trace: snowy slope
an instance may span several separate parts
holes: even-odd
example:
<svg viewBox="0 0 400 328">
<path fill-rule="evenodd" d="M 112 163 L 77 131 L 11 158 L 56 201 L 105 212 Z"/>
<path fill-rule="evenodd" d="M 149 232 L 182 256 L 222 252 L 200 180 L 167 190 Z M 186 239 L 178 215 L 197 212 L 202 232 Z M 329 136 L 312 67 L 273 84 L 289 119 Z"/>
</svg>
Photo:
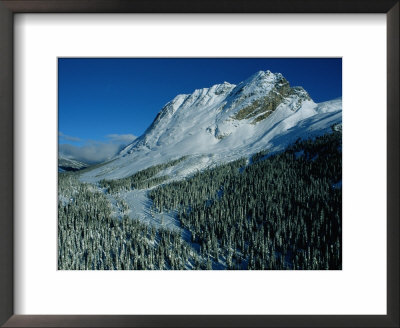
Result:
<svg viewBox="0 0 400 328">
<path fill-rule="evenodd" d="M 338 98 L 330 101 L 319 103 L 316 109 L 317 112 L 319 113 L 323 113 L 335 111 L 343 109 L 342 108 L 342 98 Z"/>
<path fill-rule="evenodd" d="M 342 101 L 338 99 L 318 104 L 314 102 L 303 88 L 290 86 L 288 81 L 279 73 L 273 73 L 269 71 L 260 71 L 236 86 L 227 82 L 215 85 L 209 88 L 197 89 L 192 94 L 178 95 L 163 107 L 153 122 L 142 136 L 129 145 L 112 161 L 82 174 L 81 179 L 88 182 L 94 182 L 104 179 L 116 179 L 128 176 L 143 169 L 188 155 L 187 159 L 173 167 L 167 169 L 158 175 L 169 174 L 172 178 L 177 179 L 187 176 L 198 170 L 249 155 L 268 148 L 272 151 L 281 150 L 300 137 L 305 138 L 330 131 L 333 124 L 341 123 L 342 115 Z"/>
<path fill-rule="evenodd" d="M 80 161 L 73 159 L 60 156 L 59 155 L 58 162 L 59 171 L 70 171 L 79 170 L 89 166 L 89 165 Z"/>
</svg>

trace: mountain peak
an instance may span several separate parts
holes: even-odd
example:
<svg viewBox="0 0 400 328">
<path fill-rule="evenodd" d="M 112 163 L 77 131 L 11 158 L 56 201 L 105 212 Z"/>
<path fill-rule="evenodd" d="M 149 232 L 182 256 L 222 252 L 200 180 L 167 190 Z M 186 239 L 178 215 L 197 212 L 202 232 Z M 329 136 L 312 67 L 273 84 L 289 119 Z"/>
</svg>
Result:
<svg viewBox="0 0 400 328">
<path fill-rule="evenodd" d="M 178 94 L 178 95 L 174 97 L 170 103 L 173 104 L 180 103 L 184 101 L 189 95 L 187 94 Z"/>
<path fill-rule="evenodd" d="M 262 70 L 261 70 L 257 72 L 252 76 L 259 76 L 263 77 L 276 75 L 269 70 L 264 71 Z"/>
<path fill-rule="evenodd" d="M 232 84 L 228 82 L 224 81 L 224 82 L 219 84 L 215 84 L 210 87 L 205 88 L 195 89 L 191 95 L 188 95 L 195 97 L 207 95 L 212 95 L 214 94 L 219 95 L 223 93 L 226 93 L 232 90 L 236 85 Z"/>
<path fill-rule="evenodd" d="M 276 86 L 289 85 L 288 81 L 285 79 L 281 73 L 273 73 L 268 70 L 264 71 L 259 71 L 252 75 L 247 79 L 240 83 L 236 86 L 235 91 L 237 93 L 241 92 L 246 94 L 263 93 L 271 91 Z"/>
<path fill-rule="evenodd" d="M 214 164 L 239 158 L 267 148 L 273 150 L 310 133 L 330 131 L 332 124 L 341 123 L 341 100 L 318 104 L 314 103 L 306 91 L 301 87 L 292 87 L 282 74 L 267 70 L 257 72 L 236 86 L 226 81 L 206 88 L 195 89 L 191 94 L 179 94 L 165 105 L 143 135 L 136 139 L 129 145 L 107 166 L 107 170 L 100 168 L 84 174 L 88 179 L 119 178 L 128 176 L 151 165 L 157 165 L 190 154 L 190 159 L 177 166 L 180 176 L 184 177 Z"/>
<path fill-rule="evenodd" d="M 259 71 L 251 76 L 245 81 L 243 82 L 252 83 L 257 82 L 270 83 L 274 84 L 275 83 L 283 82 L 287 82 L 286 80 L 281 73 L 274 73 L 269 70 L 265 70 L 267 71 Z"/>
</svg>

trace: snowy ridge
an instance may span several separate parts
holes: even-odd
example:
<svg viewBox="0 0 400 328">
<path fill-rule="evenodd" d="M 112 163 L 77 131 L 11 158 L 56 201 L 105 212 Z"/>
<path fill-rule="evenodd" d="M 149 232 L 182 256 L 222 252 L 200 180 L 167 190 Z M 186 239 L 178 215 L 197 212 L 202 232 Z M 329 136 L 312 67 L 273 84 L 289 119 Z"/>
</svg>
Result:
<svg viewBox="0 0 400 328">
<path fill-rule="evenodd" d="M 70 158 L 62 157 L 64 156 L 59 156 L 58 161 L 58 166 L 60 171 L 73 170 L 78 170 L 86 167 L 90 165 L 87 164 Z"/>
<path fill-rule="evenodd" d="M 125 177 L 151 166 L 189 155 L 185 161 L 167 169 L 158 175 L 168 175 L 175 179 L 183 178 L 199 170 L 250 155 L 261 150 L 279 151 L 299 138 L 305 138 L 322 134 L 332 130 L 331 126 L 342 121 L 342 103 L 341 98 L 318 104 L 314 102 L 302 87 L 291 87 L 282 74 L 268 71 L 260 71 L 236 86 L 227 82 L 196 90 L 191 94 L 178 95 L 164 106 L 144 134 L 129 145 L 111 162 L 82 174 L 81 179 L 88 182 L 94 182 L 104 179 L 116 179 Z"/>
<path fill-rule="evenodd" d="M 316 109 L 317 112 L 319 113 L 323 113 L 335 111 L 343 109 L 342 108 L 342 99 L 341 97 L 330 101 L 319 103 Z"/>
</svg>

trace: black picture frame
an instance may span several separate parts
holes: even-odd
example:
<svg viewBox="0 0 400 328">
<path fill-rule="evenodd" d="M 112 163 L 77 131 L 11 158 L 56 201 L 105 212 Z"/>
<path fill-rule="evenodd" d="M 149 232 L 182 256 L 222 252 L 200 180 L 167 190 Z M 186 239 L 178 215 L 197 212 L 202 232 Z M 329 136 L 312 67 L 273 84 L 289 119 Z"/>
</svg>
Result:
<svg viewBox="0 0 400 328">
<path fill-rule="evenodd" d="M 0 0 L 0 147 L 1 151 L 0 162 L 0 324 L 7 327 L 204 327 L 399 327 L 399 166 L 399 37 L 399 0 L 213 0 L 191 1 L 185 0 L 26 0 Z M 112 316 L 102 315 L 14 315 L 13 281 L 13 222 L 14 194 L 13 180 L 14 174 L 13 113 L 13 18 L 15 13 L 385 13 L 387 18 L 387 315 L 261 315 L 243 316 L 215 315 L 209 316 L 197 315 L 193 316 L 183 315 L 135 315 L 131 316 L 123 315 Z"/>
</svg>

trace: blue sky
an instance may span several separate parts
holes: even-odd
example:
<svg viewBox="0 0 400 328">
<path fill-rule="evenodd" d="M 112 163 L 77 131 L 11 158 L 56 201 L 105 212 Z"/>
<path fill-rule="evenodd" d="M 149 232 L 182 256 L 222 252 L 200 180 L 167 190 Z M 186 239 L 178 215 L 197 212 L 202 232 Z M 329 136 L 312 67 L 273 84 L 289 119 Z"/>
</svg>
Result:
<svg viewBox="0 0 400 328">
<path fill-rule="evenodd" d="M 268 70 L 282 73 L 292 86 L 303 86 L 316 103 L 336 98 L 342 96 L 342 62 L 340 58 L 318 58 L 298 59 L 282 58 L 278 59 L 266 58 L 230 58 L 226 59 L 208 58 L 177 58 L 173 59 L 149 58 L 58 58 L 58 96 L 59 138 L 60 150 L 70 149 L 71 151 L 90 146 L 92 152 L 96 153 L 95 149 L 106 145 L 116 149 L 132 140 L 134 136 L 140 136 L 151 123 L 162 107 L 179 93 L 191 93 L 196 89 L 206 87 L 226 81 L 237 84 L 260 70 Z"/>
</svg>

